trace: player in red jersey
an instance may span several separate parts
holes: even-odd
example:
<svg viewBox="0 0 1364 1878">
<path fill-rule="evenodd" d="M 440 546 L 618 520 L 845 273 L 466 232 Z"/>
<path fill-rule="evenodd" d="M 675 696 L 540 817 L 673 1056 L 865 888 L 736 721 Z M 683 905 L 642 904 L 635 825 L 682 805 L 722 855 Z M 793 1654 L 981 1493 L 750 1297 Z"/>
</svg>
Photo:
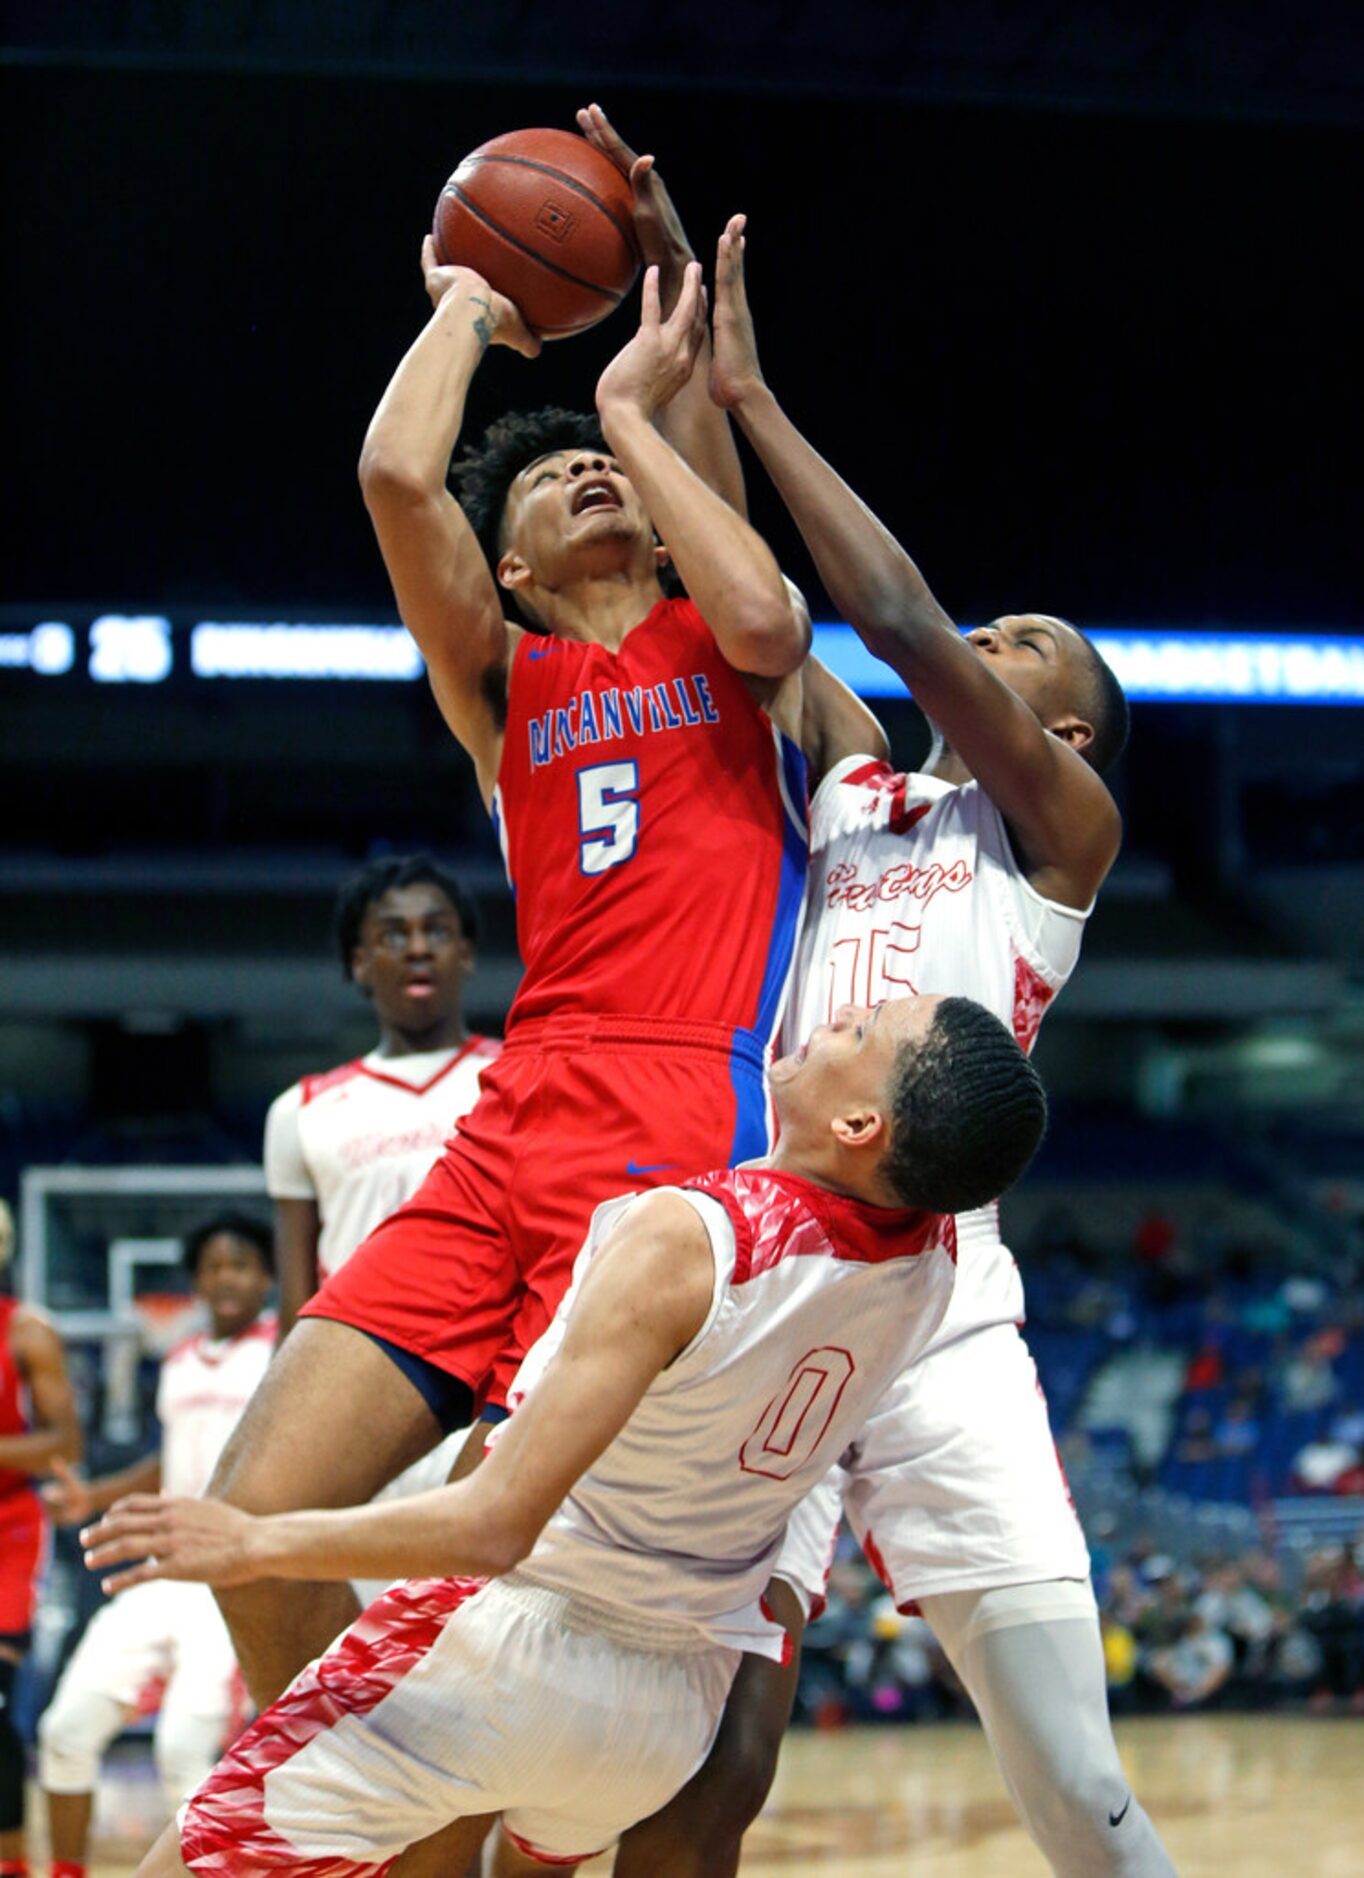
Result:
<svg viewBox="0 0 1364 1878">
<path fill-rule="evenodd" d="M 74 1463 L 82 1454 L 79 1422 L 61 1340 L 44 1316 L 6 1296 L 0 1296 L 0 1878 L 24 1878 L 24 1748 L 10 1715 L 17 1669 L 27 1648 L 45 1531 L 43 1506 L 33 1483 L 59 1459 Z M 0 1200 L 0 1270 L 8 1263 L 15 1232 L 9 1206 Z"/>
<path fill-rule="evenodd" d="M 525 977 L 482 1097 L 422 1188 L 307 1305 L 225 1455 L 214 1492 L 253 1512 L 364 1501 L 476 1405 L 497 1408 L 518 1358 L 553 1315 L 591 1207 L 628 1185 L 657 1185 L 672 1172 L 748 1159 L 767 1145 L 763 1068 L 789 968 L 806 861 L 796 673 L 808 647 L 808 627 L 761 538 L 684 464 L 654 422 L 688 382 L 706 337 L 699 267 L 685 269 L 676 306 L 663 318 L 657 268 L 645 273 L 641 327 L 599 380 L 596 418 L 505 419 L 463 473 L 462 492 L 480 533 L 446 490 L 469 382 L 490 342 L 537 351 L 514 308 L 468 270 L 436 266 L 429 243 L 423 257 L 434 315 L 396 372 L 370 428 L 361 463 L 361 483 L 404 619 L 424 652 L 441 712 L 474 761 L 515 888 Z M 273 1584 L 224 1592 L 222 1601 L 253 1695 L 265 1703 L 356 1614 L 346 1588 Z M 670 558 L 690 598 L 668 599 L 659 576 Z"/>
</svg>

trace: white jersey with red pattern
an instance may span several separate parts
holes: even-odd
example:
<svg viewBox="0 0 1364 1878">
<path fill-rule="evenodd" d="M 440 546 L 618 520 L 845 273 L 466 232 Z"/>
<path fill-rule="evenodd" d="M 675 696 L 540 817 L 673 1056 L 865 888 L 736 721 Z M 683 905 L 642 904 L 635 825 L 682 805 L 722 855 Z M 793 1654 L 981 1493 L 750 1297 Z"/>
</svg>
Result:
<svg viewBox="0 0 1364 1878">
<path fill-rule="evenodd" d="M 274 1349 L 277 1327 L 273 1315 L 266 1312 L 236 1336 L 214 1340 L 207 1332 L 191 1336 L 169 1352 L 161 1365 L 155 1410 L 162 1429 L 162 1491 L 172 1496 L 197 1497 L 204 1491 L 224 1446 L 266 1370 Z"/>
<path fill-rule="evenodd" d="M 928 993 L 971 997 L 1009 1024 L 1022 1047 L 1030 1051 L 1044 1013 L 1075 967 L 1087 914 L 1044 899 L 1029 885 L 1012 851 L 1002 815 L 976 782 L 956 786 L 922 773 L 899 774 L 883 761 L 851 755 L 826 774 L 811 805 L 811 862 L 795 986 L 783 1027 L 782 1049 L 796 1049 L 841 1006 Z M 987 1325 L 1022 1321 L 1023 1290 L 1014 1260 L 1000 1239 L 996 1205 L 957 1218 L 960 1262 L 954 1294 L 938 1343 Z"/>
<path fill-rule="evenodd" d="M 707 1229 L 715 1264 L 714 1294 L 705 1323 L 686 1350 L 654 1380 L 620 1434 L 572 1489 L 517 1575 L 563 1593 L 617 1606 L 647 1620 L 692 1626 L 714 1642 L 780 1657 L 784 1636 L 763 1617 L 760 1604 L 792 1510 L 837 1459 L 890 1378 L 924 1348 L 939 1323 L 951 1292 L 955 1242 L 952 1218 L 862 1205 L 788 1173 L 754 1166 L 709 1174 L 676 1190 L 693 1206 Z M 526 1357 L 510 1395 L 513 1410 L 533 1387 L 558 1348 L 586 1265 L 637 1195 L 597 1208 L 567 1296 L 550 1328 Z"/>
<path fill-rule="evenodd" d="M 265 1143 L 266 1184 L 271 1198 L 315 1200 L 321 1219 L 318 1253 L 321 1279 L 337 1271 L 372 1230 L 412 1196 L 479 1095 L 479 1074 L 501 1051 L 500 1041 L 476 1035 L 455 1048 L 388 1057 L 376 1052 L 323 1073 L 304 1077 L 274 1101 L 267 1120 Z"/>
</svg>

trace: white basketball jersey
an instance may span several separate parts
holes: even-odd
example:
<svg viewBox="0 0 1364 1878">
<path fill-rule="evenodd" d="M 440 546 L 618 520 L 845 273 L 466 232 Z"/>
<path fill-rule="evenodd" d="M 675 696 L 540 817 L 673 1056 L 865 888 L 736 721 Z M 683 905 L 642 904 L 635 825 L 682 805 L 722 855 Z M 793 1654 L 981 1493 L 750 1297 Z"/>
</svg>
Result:
<svg viewBox="0 0 1364 1878">
<path fill-rule="evenodd" d="M 204 1491 L 226 1442 L 268 1366 L 275 1346 L 277 1326 L 273 1314 L 263 1314 L 236 1337 L 214 1340 L 206 1332 L 191 1336 L 165 1356 L 159 1373 L 156 1412 L 161 1425 L 162 1490 L 169 1495 L 196 1497 Z"/>
<path fill-rule="evenodd" d="M 458 1048 L 393 1057 L 374 1053 L 321 1074 L 304 1077 L 274 1101 L 267 1118 L 265 1142 L 266 1185 L 272 1199 L 315 1199 L 320 1215 L 319 1262 L 323 1279 L 335 1272 L 379 1223 L 412 1196 L 479 1095 L 479 1074 L 503 1047 L 497 1040 L 474 1035 Z"/>
<path fill-rule="evenodd" d="M 782 1049 L 796 1049 L 843 1004 L 865 1005 L 921 993 L 972 997 L 1008 1024 L 1025 1051 L 1031 1049 L 1044 1012 L 1075 968 L 1087 913 L 1046 901 L 1029 885 L 1012 853 L 1001 814 L 975 782 L 957 786 L 920 773 L 899 774 L 883 761 L 852 755 L 826 774 L 811 805 L 811 862 L 794 992 L 785 1017 Z M 958 1217 L 959 1266 L 953 1300 L 937 1340 L 943 1342 L 989 1324 L 1022 1322 L 1023 1290 L 1015 1262 L 999 1237 L 998 1208 L 993 1205 Z"/>
<path fill-rule="evenodd" d="M 518 1575 L 581 1597 L 624 1607 L 645 1620 L 693 1626 L 716 1642 L 781 1657 L 783 1640 L 759 1607 L 792 1510 L 841 1454 L 889 1379 L 922 1350 L 939 1322 L 951 1292 L 955 1233 L 951 1217 L 872 1207 L 833 1194 L 797 1176 L 751 1167 L 710 1174 L 680 1190 L 707 1227 L 716 1266 L 708 1319 L 686 1350 L 652 1383 L 627 1425 L 576 1485 L 545 1529 Z M 636 1195 L 597 1208 L 567 1296 L 550 1328 L 526 1357 L 508 1398 L 513 1408 L 525 1398 L 557 1350 L 585 1267 Z"/>
</svg>

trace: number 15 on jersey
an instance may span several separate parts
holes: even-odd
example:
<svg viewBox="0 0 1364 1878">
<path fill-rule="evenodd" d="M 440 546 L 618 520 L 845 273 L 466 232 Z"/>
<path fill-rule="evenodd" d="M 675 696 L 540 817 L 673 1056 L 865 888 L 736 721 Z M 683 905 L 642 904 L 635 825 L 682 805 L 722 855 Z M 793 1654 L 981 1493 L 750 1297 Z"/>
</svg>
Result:
<svg viewBox="0 0 1364 1878">
<path fill-rule="evenodd" d="M 640 821 L 638 763 L 632 759 L 589 766 L 577 772 L 581 872 L 588 876 L 598 875 L 631 859 L 636 850 Z"/>
</svg>

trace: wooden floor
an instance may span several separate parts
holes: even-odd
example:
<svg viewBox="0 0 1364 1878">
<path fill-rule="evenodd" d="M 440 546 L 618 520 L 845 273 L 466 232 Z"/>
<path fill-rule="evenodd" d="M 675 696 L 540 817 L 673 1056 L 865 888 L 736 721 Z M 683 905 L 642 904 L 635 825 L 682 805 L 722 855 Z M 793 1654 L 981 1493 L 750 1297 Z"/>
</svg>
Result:
<svg viewBox="0 0 1364 1878">
<path fill-rule="evenodd" d="M 1047 1867 L 1016 1825 L 979 1731 L 963 1725 L 792 1735 L 770 1804 L 748 1839 L 743 1865 L 744 1878 L 829 1878 L 1046 1878 Z M 1364 1878 L 1364 1720 L 1306 1718 L 1186 1717 L 1121 1724 L 1118 1738 L 1133 1785 L 1157 1823 L 1183 1878 Z M 100 1791 L 100 1836 L 91 1878 L 126 1878 L 157 1825 L 157 1791 L 145 1768 L 124 1762 Z M 605 1858 L 579 1869 L 596 1874 L 610 1870 Z"/>
</svg>

